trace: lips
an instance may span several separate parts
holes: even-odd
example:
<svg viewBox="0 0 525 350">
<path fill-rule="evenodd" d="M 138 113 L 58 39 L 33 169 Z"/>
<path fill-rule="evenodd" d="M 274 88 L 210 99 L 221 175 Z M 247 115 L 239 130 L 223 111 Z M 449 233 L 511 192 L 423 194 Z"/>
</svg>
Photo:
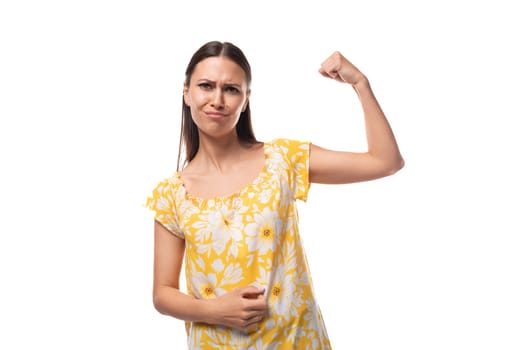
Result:
<svg viewBox="0 0 525 350">
<path fill-rule="evenodd" d="M 222 113 L 218 112 L 206 112 L 206 115 L 211 118 L 216 119 L 225 117 L 226 115 Z"/>
</svg>

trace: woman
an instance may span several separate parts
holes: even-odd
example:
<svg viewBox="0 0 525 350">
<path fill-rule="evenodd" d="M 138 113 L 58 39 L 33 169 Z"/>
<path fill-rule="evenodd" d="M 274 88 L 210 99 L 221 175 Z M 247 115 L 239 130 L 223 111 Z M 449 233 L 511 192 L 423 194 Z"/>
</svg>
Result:
<svg viewBox="0 0 525 350">
<path fill-rule="evenodd" d="M 158 312 L 186 321 L 189 349 L 331 349 L 319 308 L 316 303 L 306 260 L 299 235 L 295 199 L 306 200 L 310 183 L 341 184 L 380 178 L 396 173 L 404 164 L 394 136 L 365 75 L 337 51 L 323 62 L 319 71 L 323 76 L 352 86 L 359 96 L 365 117 L 368 151 L 361 153 L 328 150 L 307 142 L 285 139 L 276 139 L 270 142 L 257 142 L 252 129 L 249 103 L 251 75 L 250 66 L 242 51 L 231 43 L 214 41 L 205 44 L 194 54 L 187 68 L 184 82 L 181 143 L 186 152 L 183 169 L 158 184 L 147 204 L 155 213 L 155 246 L 153 300 Z M 179 290 L 179 278 L 184 259 L 188 295 Z"/>
</svg>

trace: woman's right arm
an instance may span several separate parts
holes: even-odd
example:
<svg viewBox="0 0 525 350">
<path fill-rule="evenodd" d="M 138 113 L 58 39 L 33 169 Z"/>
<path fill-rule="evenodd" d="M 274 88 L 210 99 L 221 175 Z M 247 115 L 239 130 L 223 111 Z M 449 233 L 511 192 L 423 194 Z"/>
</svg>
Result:
<svg viewBox="0 0 525 350">
<path fill-rule="evenodd" d="M 238 288 L 220 297 L 213 299 L 198 299 L 181 292 L 179 286 L 180 275 L 184 256 L 185 240 L 178 237 L 173 234 L 157 221 L 155 221 L 154 231 L 155 235 L 154 246 L 154 268 L 153 301 L 155 307 L 159 312 L 185 321 L 196 322 L 202 322 L 210 324 L 219 324 L 239 329 L 249 329 L 265 317 L 267 309 L 266 299 L 263 294 L 264 290 L 251 286 Z"/>
</svg>

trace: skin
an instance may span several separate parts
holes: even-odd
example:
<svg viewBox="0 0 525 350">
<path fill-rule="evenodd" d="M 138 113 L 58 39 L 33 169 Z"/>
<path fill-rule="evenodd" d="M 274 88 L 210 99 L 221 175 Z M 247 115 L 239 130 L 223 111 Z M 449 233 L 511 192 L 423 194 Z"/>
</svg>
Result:
<svg viewBox="0 0 525 350">
<path fill-rule="evenodd" d="M 199 128 L 200 147 L 195 157 L 181 173 L 187 192 L 202 199 L 230 194 L 249 183 L 259 174 L 264 164 L 263 145 L 244 145 L 238 139 L 235 128 L 241 112 L 246 108 L 250 95 L 244 72 L 236 63 L 225 57 L 210 57 L 197 64 L 189 84 L 184 86 L 184 101 L 191 109 L 193 120 Z M 321 65 L 319 73 L 328 78 L 352 86 L 360 100 L 364 114 L 368 148 L 367 152 L 334 151 L 311 144 L 309 174 L 311 183 L 340 184 L 371 180 L 391 175 L 404 167 L 404 162 L 389 124 L 371 89 L 368 78 L 339 52 L 334 52 Z M 187 321 L 222 325 L 247 331 L 256 326 L 266 315 L 268 307 L 263 290 L 251 285 L 235 289 L 218 298 L 201 300 L 180 292 L 179 281 L 184 253 L 185 241 L 171 233 L 155 220 L 154 284 L 153 293 L 154 304 L 159 312 Z"/>
</svg>

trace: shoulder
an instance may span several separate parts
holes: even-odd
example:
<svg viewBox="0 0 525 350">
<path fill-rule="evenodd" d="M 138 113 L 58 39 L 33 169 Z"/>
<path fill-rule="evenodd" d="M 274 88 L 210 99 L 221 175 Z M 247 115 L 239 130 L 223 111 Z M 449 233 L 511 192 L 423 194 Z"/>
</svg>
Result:
<svg viewBox="0 0 525 350">
<path fill-rule="evenodd" d="M 153 190 L 153 194 L 160 195 L 165 195 L 169 193 L 175 194 L 182 185 L 181 177 L 179 172 L 176 172 L 170 176 L 164 178 L 160 181 L 158 183 Z"/>
<path fill-rule="evenodd" d="M 182 195 L 182 187 L 178 173 L 162 179 L 154 188 L 146 200 L 146 207 L 148 207 L 156 212 L 156 216 L 161 222 L 166 223 L 167 218 L 171 218 L 176 210 L 176 203 L 178 203 Z"/>
<path fill-rule="evenodd" d="M 267 143 L 273 147 L 284 149 L 290 149 L 292 150 L 297 149 L 301 149 L 305 150 L 309 149 L 311 142 L 306 140 L 302 140 L 286 138 L 276 138 L 271 141 Z"/>
<path fill-rule="evenodd" d="M 271 149 L 275 152 L 277 152 L 288 158 L 293 157 L 299 154 L 303 154 L 307 155 L 309 154 L 311 142 L 310 141 L 294 139 L 284 138 L 277 138 L 272 140 L 272 141 L 268 143 Z"/>
<path fill-rule="evenodd" d="M 311 142 L 301 140 L 286 138 L 277 138 L 268 143 L 269 158 L 284 165 L 286 168 L 291 169 L 301 164 L 307 165 L 310 154 L 310 148 Z"/>
</svg>

